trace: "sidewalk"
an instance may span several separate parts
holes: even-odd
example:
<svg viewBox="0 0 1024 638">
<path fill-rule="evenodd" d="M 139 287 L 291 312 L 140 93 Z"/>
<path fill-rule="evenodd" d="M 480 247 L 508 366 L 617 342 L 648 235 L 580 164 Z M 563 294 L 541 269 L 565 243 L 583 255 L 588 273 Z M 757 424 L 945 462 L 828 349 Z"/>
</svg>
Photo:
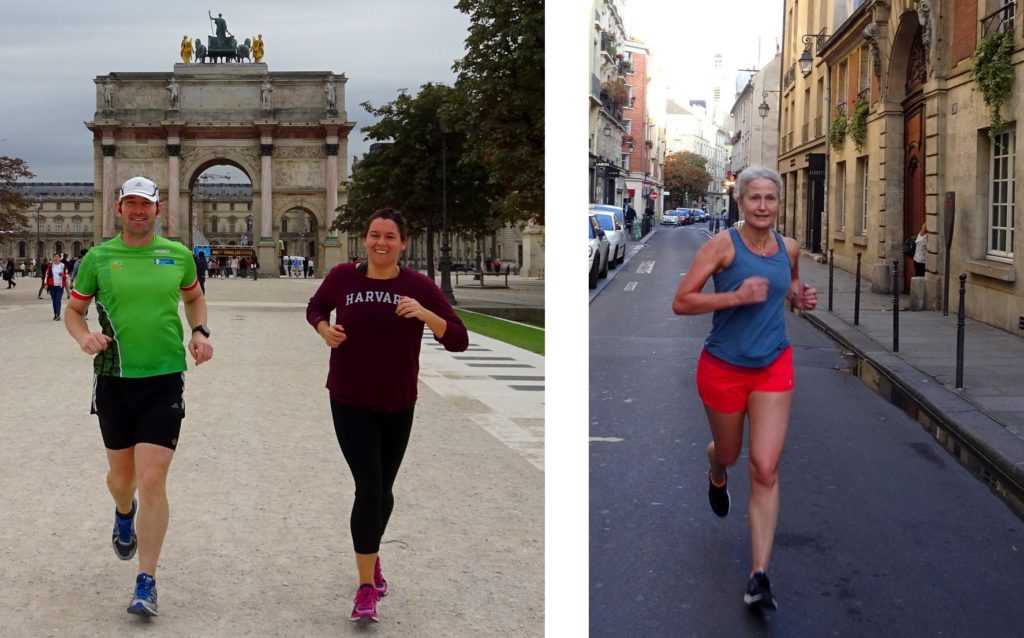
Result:
<svg viewBox="0 0 1024 638">
<path fill-rule="evenodd" d="M 305 322 L 304 307 L 321 280 L 209 280 L 206 286 L 215 358 L 186 374 L 187 412 L 169 480 L 171 520 L 159 567 L 160 616 L 144 627 L 126 612 L 137 563 L 117 561 L 110 547 L 111 500 L 105 486 L 106 461 L 96 420 L 89 413 L 92 362 L 76 348 L 61 322 L 53 322 L 50 299 L 37 300 L 38 279 L 19 279 L 16 290 L 0 289 L 1 358 L 5 372 L 0 434 L 0 489 L 5 495 L 5 523 L 0 528 L 0 555 L 7 583 L 0 591 L 0 636 L 108 636 L 143 630 L 151 636 L 322 636 L 366 634 L 347 620 L 356 583 L 348 521 L 354 486 L 334 436 L 326 393 L 327 349 Z M 370 629 L 375 636 L 541 636 L 544 629 L 544 489 L 543 454 L 544 358 L 472 333 L 468 353 L 447 353 L 424 335 L 418 403 L 412 437 L 396 486 L 396 506 L 380 552 L 391 591 L 378 606 L 382 621 Z"/>
<path fill-rule="evenodd" d="M 1024 359 L 1024 340 L 969 318 L 965 323 L 963 388 L 955 389 L 958 283 L 954 277 L 948 317 L 940 311 L 908 311 L 909 296 L 900 297 L 899 328 L 899 352 L 892 352 L 893 332 L 892 294 L 872 294 L 868 280 L 861 281 L 859 325 L 854 326 L 855 275 L 834 268 L 833 311 L 828 311 L 828 267 L 803 254 L 800 263 L 801 279 L 818 289 L 818 308 L 802 315 L 856 355 L 860 379 L 911 414 L 966 466 L 1001 495 L 1019 512 L 1024 514 L 1024 385 L 1021 374 L 1021 363 Z"/>
</svg>

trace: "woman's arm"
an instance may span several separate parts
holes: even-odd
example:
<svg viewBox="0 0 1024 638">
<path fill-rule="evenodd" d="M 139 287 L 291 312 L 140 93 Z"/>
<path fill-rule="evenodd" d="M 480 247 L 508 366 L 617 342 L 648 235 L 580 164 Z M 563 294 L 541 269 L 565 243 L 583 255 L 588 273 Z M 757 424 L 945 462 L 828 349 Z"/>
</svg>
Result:
<svg viewBox="0 0 1024 638">
<path fill-rule="evenodd" d="M 751 277 L 745 280 L 737 290 L 725 292 L 702 292 L 707 280 L 715 273 L 731 265 L 735 253 L 729 233 L 725 232 L 715 236 L 700 249 L 678 287 L 673 299 L 672 306 L 674 313 L 684 315 L 695 315 L 732 307 L 762 302 L 767 299 L 768 279 L 761 277 Z"/>
</svg>

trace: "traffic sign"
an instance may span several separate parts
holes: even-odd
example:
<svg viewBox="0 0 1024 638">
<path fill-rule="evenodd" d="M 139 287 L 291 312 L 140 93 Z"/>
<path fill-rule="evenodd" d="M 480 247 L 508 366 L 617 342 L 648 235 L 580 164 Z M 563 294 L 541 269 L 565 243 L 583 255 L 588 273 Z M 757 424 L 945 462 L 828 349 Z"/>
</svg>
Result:
<svg viewBox="0 0 1024 638">
<path fill-rule="evenodd" d="M 652 190 L 649 194 L 649 198 L 652 200 L 657 200 L 659 195 L 657 191 Z"/>
</svg>

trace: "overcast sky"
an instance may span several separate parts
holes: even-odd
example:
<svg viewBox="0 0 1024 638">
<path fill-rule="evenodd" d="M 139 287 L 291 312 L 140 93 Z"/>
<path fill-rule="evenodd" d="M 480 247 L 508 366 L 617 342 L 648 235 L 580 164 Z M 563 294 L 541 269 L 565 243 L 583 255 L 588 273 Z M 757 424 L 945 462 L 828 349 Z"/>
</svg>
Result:
<svg viewBox="0 0 1024 638">
<path fill-rule="evenodd" d="M 637 36 L 648 44 L 666 76 L 670 97 L 683 104 L 690 99 L 710 99 L 714 76 L 712 67 L 715 54 L 723 54 L 723 68 L 729 81 L 723 88 L 722 99 L 726 111 L 733 105 L 736 71 L 742 68 L 763 68 L 776 53 L 776 44 L 781 43 L 784 0 L 727 0 L 716 2 L 693 0 L 670 2 L 662 0 L 626 0 L 624 21 L 627 33 Z"/>
<path fill-rule="evenodd" d="M 83 123 L 92 119 L 96 108 L 94 77 L 112 72 L 171 72 L 179 57 L 182 35 L 204 39 L 213 32 L 206 12 L 221 13 L 239 42 L 260 32 L 265 42 L 264 61 L 270 71 L 331 71 L 349 78 L 345 88 L 347 117 L 358 124 L 350 136 L 348 166 L 352 155 L 360 156 L 369 148 L 359 129 L 371 122 L 359 103 L 369 101 L 376 106 L 393 100 L 402 87 L 414 93 L 426 82 L 454 83 L 453 63 L 463 55 L 469 19 L 453 8 L 456 0 L 390 0 L 373 2 L 346 0 L 316 0 L 293 3 L 265 0 L 232 1 L 215 4 L 185 0 L 171 2 L 48 0 L 41 2 L 3 2 L 0 32 L 0 155 L 22 157 L 36 175 L 33 181 L 93 181 L 92 134 Z"/>
</svg>

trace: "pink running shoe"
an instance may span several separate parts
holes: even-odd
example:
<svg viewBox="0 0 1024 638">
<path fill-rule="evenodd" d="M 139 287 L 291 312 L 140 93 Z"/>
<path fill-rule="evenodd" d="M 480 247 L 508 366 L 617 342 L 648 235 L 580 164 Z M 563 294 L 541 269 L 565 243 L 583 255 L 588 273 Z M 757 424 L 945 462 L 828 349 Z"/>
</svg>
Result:
<svg viewBox="0 0 1024 638">
<path fill-rule="evenodd" d="M 354 599 L 354 606 L 350 618 L 352 622 L 368 621 L 379 622 L 376 609 L 376 603 L 378 599 L 377 591 L 374 585 L 370 584 L 362 584 L 358 589 Z"/>
<path fill-rule="evenodd" d="M 379 598 L 387 595 L 388 591 L 388 586 L 387 582 L 382 575 L 380 559 L 378 555 L 375 563 L 374 572 L 374 582 Z"/>
</svg>

